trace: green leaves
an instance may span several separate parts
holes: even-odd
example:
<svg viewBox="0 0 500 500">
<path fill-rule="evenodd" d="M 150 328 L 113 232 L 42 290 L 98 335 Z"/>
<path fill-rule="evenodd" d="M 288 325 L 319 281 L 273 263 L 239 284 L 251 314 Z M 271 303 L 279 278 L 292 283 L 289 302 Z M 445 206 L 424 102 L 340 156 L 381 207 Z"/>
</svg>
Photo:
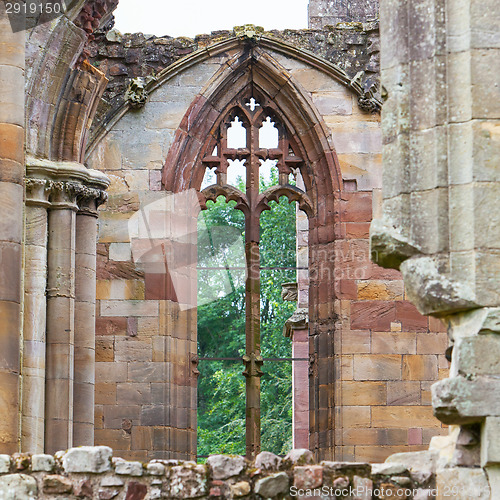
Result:
<svg viewBox="0 0 500 500">
<path fill-rule="evenodd" d="M 261 347 L 263 358 L 291 357 L 291 341 L 283 336 L 283 325 L 295 310 L 297 304 L 281 300 L 281 283 L 296 281 L 296 251 L 295 206 L 283 197 L 279 203 L 271 202 L 271 210 L 261 213 L 261 238 L 260 245 L 261 267 L 268 268 L 261 271 Z M 198 456 L 218 453 L 245 454 L 245 379 L 242 374 L 244 364 L 239 361 L 200 361 L 199 370 L 201 374 L 198 381 Z M 225 290 L 218 299 L 198 307 L 198 351 L 200 357 L 241 357 L 245 351 L 245 293 L 244 280 L 237 270 L 225 269 L 216 274 L 215 270 L 206 270 L 198 273 L 199 285 L 199 295 L 210 293 L 216 296 L 219 290 Z M 290 361 L 266 361 L 263 368 L 264 372 L 261 381 L 261 430 L 262 449 L 283 455 L 292 447 L 292 369 Z M 227 203 L 221 197 L 199 217 L 199 233 L 204 233 L 198 244 L 199 262 L 206 263 L 209 255 L 220 267 L 229 266 L 244 267 L 244 253 L 240 256 L 234 242 L 236 234 L 244 241 L 244 218 L 242 213 L 234 208 L 234 202 Z M 231 234 L 227 239 L 214 237 L 216 228 L 227 227 Z M 226 295 L 228 279 L 233 285 Z"/>
</svg>

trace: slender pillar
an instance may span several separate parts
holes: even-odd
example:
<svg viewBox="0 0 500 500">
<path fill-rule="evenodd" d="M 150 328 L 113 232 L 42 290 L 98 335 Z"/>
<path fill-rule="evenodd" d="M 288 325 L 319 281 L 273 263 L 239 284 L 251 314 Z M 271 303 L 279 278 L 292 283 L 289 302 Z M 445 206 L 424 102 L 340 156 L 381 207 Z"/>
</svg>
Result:
<svg viewBox="0 0 500 500">
<path fill-rule="evenodd" d="M 47 230 L 48 216 L 47 212 L 50 181 L 42 179 L 27 179 L 26 184 L 27 197 L 26 202 L 25 272 L 24 287 L 24 323 L 23 368 L 22 416 L 21 448 L 22 452 L 43 453 L 44 449 L 45 401 L 45 363 L 46 351 L 45 347 L 46 329 L 46 299 L 45 295 L 47 282 Z"/>
<path fill-rule="evenodd" d="M 20 434 L 20 350 L 22 335 L 22 263 L 24 154 L 24 73 L 25 31 L 13 33 L 5 9 L 5 2 L 0 2 L 0 210 L 2 215 L 0 219 L 0 454 L 19 452 Z"/>
<path fill-rule="evenodd" d="M 95 374 L 95 318 L 96 284 L 97 205 L 105 199 L 102 191 L 86 188 L 79 200 L 79 211 L 76 216 L 75 283 L 75 304 L 74 383 L 73 446 L 94 445 L 94 396 Z"/>
<path fill-rule="evenodd" d="M 73 393 L 74 371 L 74 329 L 75 289 L 75 227 L 77 206 L 75 202 L 77 185 L 67 182 L 56 182 L 54 186 L 48 220 L 48 267 L 47 312 L 46 428 L 45 451 L 50 454 L 73 445 Z"/>
</svg>

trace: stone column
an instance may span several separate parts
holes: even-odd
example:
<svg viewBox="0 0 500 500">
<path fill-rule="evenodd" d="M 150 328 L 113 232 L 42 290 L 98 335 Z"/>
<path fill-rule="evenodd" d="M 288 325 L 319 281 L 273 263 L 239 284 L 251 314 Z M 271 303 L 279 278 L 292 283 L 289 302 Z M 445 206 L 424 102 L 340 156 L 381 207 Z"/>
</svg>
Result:
<svg viewBox="0 0 500 500">
<path fill-rule="evenodd" d="M 79 211 L 76 216 L 75 303 L 75 333 L 74 356 L 75 365 L 74 382 L 73 446 L 90 446 L 94 444 L 94 396 L 95 374 L 95 313 L 96 291 L 96 258 L 98 205 L 104 201 L 104 193 L 100 190 L 85 188 L 79 199 Z"/>
<path fill-rule="evenodd" d="M 47 298 L 47 326 L 46 421 L 45 452 L 50 453 L 71 447 L 73 440 L 73 393 L 74 371 L 74 324 L 75 294 L 75 227 L 77 206 L 75 201 L 78 185 L 68 182 L 56 182 L 52 192 L 48 223 L 48 275 Z"/>
<path fill-rule="evenodd" d="M 0 208 L 2 215 L 0 219 L 0 404 L 0 453 L 13 453 L 19 451 L 20 429 L 20 346 L 22 335 L 22 318 L 21 314 L 23 213 L 24 149 L 24 73 L 25 31 L 13 33 L 5 9 L 3 1 L 0 5 Z"/>
<path fill-rule="evenodd" d="M 24 294 L 24 326 L 23 371 L 21 451 L 35 453 L 43 453 L 44 449 L 45 385 L 45 366 L 46 310 L 47 248 L 48 198 L 51 182 L 44 179 L 31 178 L 26 181 L 27 198 L 26 203 L 25 269 Z"/>
</svg>

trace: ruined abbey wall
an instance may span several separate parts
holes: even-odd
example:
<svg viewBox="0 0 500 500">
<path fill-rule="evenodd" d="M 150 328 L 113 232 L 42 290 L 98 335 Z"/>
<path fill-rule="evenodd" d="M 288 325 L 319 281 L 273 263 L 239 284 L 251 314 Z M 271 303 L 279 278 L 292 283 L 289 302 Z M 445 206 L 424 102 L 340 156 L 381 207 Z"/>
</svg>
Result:
<svg viewBox="0 0 500 500">
<path fill-rule="evenodd" d="M 310 371 L 301 383 L 310 400 L 307 421 L 311 436 L 307 445 L 323 458 L 346 460 L 381 461 L 394 452 L 425 449 L 432 436 L 446 432 L 432 414 L 429 385 L 446 375 L 448 364 L 444 356 L 448 341 L 442 323 L 421 316 L 407 300 L 399 272 L 383 270 L 369 261 L 368 226 L 381 201 L 381 133 L 373 77 L 377 70 L 377 38 L 372 25 L 357 25 L 353 28 L 264 34 L 274 42 L 261 41 L 262 49 L 313 104 L 335 150 L 343 182 L 334 224 L 323 228 L 336 241 L 322 254 L 310 255 L 312 265 L 320 264 L 320 299 L 317 306 L 330 318 L 319 330 L 309 332 Z M 120 456 L 137 459 L 190 456 L 194 449 L 196 367 L 190 362 L 196 354 L 196 318 L 194 312 L 181 310 L 169 299 L 166 281 L 144 272 L 144 268 L 134 262 L 128 223 L 145 201 L 173 188 L 161 183 L 165 160 L 177 129 L 188 116 L 193 102 L 208 89 L 215 76 L 246 44 L 228 31 L 196 39 L 145 38 L 140 35 L 120 35 L 111 30 L 90 47 L 93 63 L 111 79 L 92 134 L 96 138 L 103 129 L 109 130 L 88 156 L 88 166 L 103 171 L 111 180 L 108 203 L 101 208 L 98 254 L 96 365 L 96 444 L 110 444 Z M 126 85 L 132 77 L 147 77 L 166 66 L 162 73 L 156 73 L 158 80 L 146 82 L 152 90 L 143 108 L 130 108 L 126 101 Z M 329 66 L 322 66 L 303 52 L 293 54 L 284 43 L 294 43 L 339 64 L 342 84 Z M 183 66 L 177 62 L 181 54 L 194 61 Z M 229 42 L 229 49 L 217 49 L 217 44 Z"/>
</svg>

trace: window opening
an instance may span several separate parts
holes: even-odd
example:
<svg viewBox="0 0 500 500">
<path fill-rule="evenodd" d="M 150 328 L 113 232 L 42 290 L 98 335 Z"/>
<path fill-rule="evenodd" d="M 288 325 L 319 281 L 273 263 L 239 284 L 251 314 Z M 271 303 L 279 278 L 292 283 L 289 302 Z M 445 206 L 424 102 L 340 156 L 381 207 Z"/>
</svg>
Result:
<svg viewBox="0 0 500 500">
<path fill-rule="evenodd" d="M 259 130 L 259 147 L 265 149 L 277 149 L 279 146 L 279 131 L 275 126 L 275 122 L 272 121 L 270 116 L 267 116 L 266 120 L 263 122 L 262 126 Z"/>
<path fill-rule="evenodd" d="M 227 131 L 227 147 L 233 149 L 245 148 L 247 145 L 247 131 L 244 126 L 242 122 L 237 115 L 230 124 L 230 126 Z"/>
<path fill-rule="evenodd" d="M 281 293 L 281 283 L 296 280 L 296 262 L 291 257 L 295 249 L 294 243 L 291 250 L 286 249 L 280 235 L 286 233 L 281 223 L 267 214 L 272 204 L 279 213 L 285 205 L 290 212 L 290 224 L 295 225 L 295 208 L 288 202 L 297 201 L 303 210 L 311 207 L 305 191 L 290 184 L 290 175 L 304 164 L 296 145 L 291 142 L 276 110 L 271 108 L 273 104 L 258 103 L 253 96 L 245 101 L 234 100 L 232 109 L 220 124 L 217 136 L 211 136 L 206 150 L 214 152 L 203 157 L 202 162 L 207 168 L 215 168 L 217 184 L 208 187 L 202 192 L 208 200 L 216 201 L 221 194 L 238 208 L 244 228 L 245 257 L 243 266 L 238 267 L 245 272 L 245 284 L 243 298 L 239 294 L 240 302 L 233 298 L 233 303 L 243 307 L 244 300 L 244 324 L 240 310 L 238 318 L 240 326 L 235 338 L 244 334 L 244 343 L 229 352 L 224 340 L 219 343 L 225 355 L 207 355 L 200 349 L 200 362 L 217 363 L 235 363 L 241 360 L 244 366 L 243 374 L 245 378 L 245 446 L 247 458 L 252 459 L 261 451 L 261 417 L 263 408 L 265 420 L 262 435 L 267 448 L 277 433 L 283 415 L 267 418 L 274 408 L 271 405 L 273 398 L 265 393 L 261 404 L 261 390 L 290 377 L 292 356 L 289 338 L 277 341 L 268 332 L 279 324 L 279 331 L 283 329 L 283 321 L 279 315 L 273 314 L 283 305 L 270 297 Z M 277 236 L 273 241 L 273 253 L 289 260 L 280 263 L 270 260 L 266 240 L 269 229 L 271 225 Z M 237 160 L 243 165 L 245 176 L 228 186 L 229 172 Z M 289 445 L 275 440 L 275 453 Z M 231 266 L 219 262 L 220 270 L 227 272 Z M 232 287 L 231 295 L 243 287 Z M 288 305 L 291 311 L 290 315 L 296 305 Z M 206 273 L 214 270 L 198 269 Z M 268 182 L 266 178 L 266 168 L 269 173 Z M 206 276 L 205 283 L 211 282 Z"/>
</svg>

